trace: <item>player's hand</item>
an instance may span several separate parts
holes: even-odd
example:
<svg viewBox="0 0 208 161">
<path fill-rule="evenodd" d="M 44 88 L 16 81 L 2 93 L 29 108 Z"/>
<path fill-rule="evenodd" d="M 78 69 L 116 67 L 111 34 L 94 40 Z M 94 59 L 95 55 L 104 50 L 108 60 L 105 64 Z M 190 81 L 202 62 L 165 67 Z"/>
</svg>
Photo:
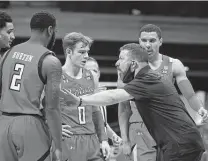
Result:
<svg viewBox="0 0 208 161">
<path fill-rule="evenodd" d="M 72 126 L 67 125 L 62 125 L 62 139 L 64 139 L 64 137 L 71 138 L 71 136 L 74 134 L 70 131 L 71 127 Z"/>
<path fill-rule="evenodd" d="M 114 134 L 112 138 L 112 140 L 114 147 L 119 147 L 122 143 L 122 139 L 116 134 Z"/>
<path fill-rule="evenodd" d="M 52 161 L 62 161 L 62 155 L 61 150 L 57 149 L 54 151 L 54 155 L 55 155 L 53 159 L 55 159 Z"/>
<path fill-rule="evenodd" d="M 208 117 L 208 111 L 203 107 L 202 107 L 198 110 L 198 114 L 202 117 L 203 121 L 203 122 L 207 121 Z"/>
<path fill-rule="evenodd" d="M 106 161 L 108 159 L 110 155 L 111 149 L 107 141 L 102 141 L 101 146 L 102 153 Z"/>
<path fill-rule="evenodd" d="M 78 106 L 80 102 L 80 98 L 71 93 L 69 90 L 65 89 L 60 87 L 60 97 L 64 99 L 68 107 L 69 106 L 78 107 Z"/>
<path fill-rule="evenodd" d="M 129 141 L 125 141 L 124 143 L 123 141 L 123 148 L 122 146 L 123 150 L 123 154 L 126 155 L 127 158 L 131 160 L 132 156 L 131 158 L 131 145 Z"/>
</svg>

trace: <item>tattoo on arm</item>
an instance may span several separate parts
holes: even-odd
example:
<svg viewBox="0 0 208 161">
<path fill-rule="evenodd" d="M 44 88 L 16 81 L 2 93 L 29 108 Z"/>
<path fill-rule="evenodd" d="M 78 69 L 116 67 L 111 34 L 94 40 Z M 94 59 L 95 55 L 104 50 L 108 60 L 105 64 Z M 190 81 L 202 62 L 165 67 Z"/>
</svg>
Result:
<svg viewBox="0 0 208 161">
<path fill-rule="evenodd" d="M 50 67 L 50 71 L 47 74 L 47 80 L 46 91 L 46 95 L 48 95 L 48 98 L 52 100 L 48 100 L 53 102 L 50 103 L 52 104 L 54 103 L 57 104 L 56 100 L 57 102 L 59 98 L 59 89 L 61 80 L 62 70 L 60 61 L 56 58 L 57 59 L 53 58 L 53 62 L 52 60 Z"/>
</svg>

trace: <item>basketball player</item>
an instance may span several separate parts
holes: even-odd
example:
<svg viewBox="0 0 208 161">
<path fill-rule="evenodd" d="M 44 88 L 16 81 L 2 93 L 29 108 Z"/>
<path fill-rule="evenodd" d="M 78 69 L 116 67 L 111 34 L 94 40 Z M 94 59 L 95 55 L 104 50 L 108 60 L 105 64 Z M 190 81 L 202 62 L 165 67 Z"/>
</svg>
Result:
<svg viewBox="0 0 208 161">
<path fill-rule="evenodd" d="M 65 160 L 76 161 L 89 161 L 93 160 L 99 161 L 104 159 L 100 151 L 100 143 L 101 145 L 102 153 L 107 159 L 109 155 L 110 148 L 107 141 L 107 137 L 104 128 L 104 122 L 100 111 L 98 107 L 93 106 L 92 108 L 88 108 L 84 106 L 75 107 L 67 106 L 65 101 L 63 99 L 64 95 L 60 97 L 62 116 L 63 131 L 67 126 L 65 125 L 70 125 L 70 131 L 74 134 L 69 138 L 64 137 L 63 146 L 63 157 Z M 66 34 L 63 40 L 63 47 L 66 59 L 64 66 L 62 68 L 63 73 L 62 76 L 61 88 L 65 88 L 72 93 L 78 96 L 90 94 L 94 93 L 95 87 L 95 77 L 91 71 L 85 69 L 84 67 L 88 59 L 88 54 L 90 47 L 92 43 L 92 39 L 80 33 L 73 32 L 73 33 Z M 94 125 L 93 120 L 93 116 L 98 120 L 96 126 Z M 100 132 L 96 134 L 96 131 Z M 98 130 L 95 130 L 96 127 Z"/>
<path fill-rule="evenodd" d="M 93 72 L 96 80 L 95 82 L 95 86 L 97 90 L 98 91 L 103 90 L 107 90 L 105 89 L 107 88 L 103 89 L 103 87 L 99 87 L 100 70 L 99 67 L 98 63 L 94 58 L 90 57 L 89 57 L 85 65 L 85 68 Z M 104 106 L 100 106 L 100 109 L 102 113 L 105 125 L 108 138 L 110 138 L 114 144 L 115 146 L 119 146 L 120 145 L 122 141 L 120 137 L 115 133 L 109 125 L 107 121 L 107 114 L 106 107 Z"/>
<path fill-rule="evenodd" d="M 171 81 L 165 78 L 159 73 L 151 69 L 148 63 L 148 52 L 138 44 L 132 43 L 122 46 L 120 52 L 119 59 L 116 64 L 117 68 L 120 73 L 121 80 L 126 84 L 123 89 L 108 90 L 87 96 L 76 97 L 70 93 L 65 98 L 69 104 L 76 106 L 91 105 L 97 105 L 97 106 L 114 104 L 125 101 L 134 99 L 135 103 L 148 130 L 156 142 L 157 146 L 157 161 L 196 161 L 200 161 L 202 155 L 204 151 L 203 141 L 195 123 L 187 111 L 185 106 Z M 208 117 L 207 110 L 202 107 L 196 107 L 196 111 L 201 115 L 204 122 Z"/>
<path fill-rule="evenodd" d="M 175 79 L 179 88 L 183 95 L 188 101 L 190 105 L 193 109 L 198 108 L 203 106 L 198 99 L 195 94 L 189 80 L 186 76 L 185 68 L 179 59 L 175 59 L 159 53 L 159 49 L 162 44 L 162 35 L 161 31 L 159 27 L 151 24 L 143 26 L 140 30 L 139 35 L 139 42 L 141 46 L 145 48 L 148 52 L 148 58 L 149 66 L 154 70 L 158 72 L 164 76 L 164 78 L 168 79 L 174 83 Z M 124 147 L 129 150 L 126 150 L 127 154 L 130 154 L 130 150 L 132 145 L 137 145 L 137 151 L 133 150 L 134 154 L 137 152 L 137 156 L 138 160 L 146 161 L 151 160 L 156 160 L 156 152 L 153 147 L 156 145 L 154 141 L 149 134 L 139 114 L 135 108 L 134 102 L 130 102 L 132 104 L 131 109 L 133 112 L 132 116 L 126 114 L 131 113 L 125 111 L 130 111 L 130 106 L 129 102 L 125 102 L 126 103 L 121 103 L 119 109 L 121 117 L 119 117 L 120 126 L 122 135 L 122 139 L 124 139 Z M 193 117 L 198 125 L 200 122 L 200 117 L 201 116 L 197 115 Z M 126 144 L 125 140 L 130 140 L 131 144 Z M 129 128 L 129 139 L 126 132 Z M 128 128 L 128 120 L 130 117 L 130 124 Z M 120 84 L 122 87 L 122 82 Z"/>
<path fill-rule="evenodd" d="M 56 28 L 56 20 L 54 16 L 47 12 L 39 12 L 34 14 L 30 22 L 31 36 L 28 41 L 15 46 L 6 53 L 2 59 L 1 68 L 1 88 L 2 86 L 1 95 L 2 93 L 0 108 L 2 115 L 0 118 L 0 161 L 50 161 L 49 152 L 50 154 L 51 140 L 53 139 L 56 148 L 55 152 L 56 160 L 61 161 L 61 120 L 59 106 L 59 87 L 62 71 L 60 62 L 50 50 L 54 44 Z M 45 123 L 45 119 L 41 111 L 40 97 L 45 85 L 46 92 L 45 111 L 47 122 L 47 126 Z"/>
<path fill-rule="evenodd" d="M 12 19 L 10 15 L 9 15 L 5 12 L 0 11 L 0 49 L 8 49 L 10 48 L 12 43 L 15 38 L 14 33 L 14 27 Z"/>
</svg>

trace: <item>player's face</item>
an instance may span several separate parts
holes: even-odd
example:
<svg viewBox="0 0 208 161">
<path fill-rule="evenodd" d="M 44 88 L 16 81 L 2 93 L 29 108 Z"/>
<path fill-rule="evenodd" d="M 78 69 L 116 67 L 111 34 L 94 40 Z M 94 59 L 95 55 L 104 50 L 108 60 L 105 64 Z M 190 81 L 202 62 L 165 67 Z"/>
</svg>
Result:
<svg viewBox="0 0 208 161">
<path fill-rule="evenodd" d="M 74 65 L 80 68 L 83 68 L 85 65 L 88 59 L 88 53 L 90 49 L 89 45 L 87 45 L 82 42 L 78 42 L 75 46 L 72 52 L 71 56 L 71 60 Z"/>
<path fill-rule="evenodd" d="M 14 32 L 14 28 L 13 23 L 9 22 L 7 22 L 5 28 L 4 26 L 1 30 L 0 28 L 0 48 L 10 48 L 12 43 L 15 38 Z"/>
<path fill-rule="evenodd" d="M 97 63 L 94 61 L 89 60 L 89 61 L 86 62 L 85 67 L 86 69 L 90 70 L 93 74 L 95 82 L 94 82 L 97 89 L 99 85 L 100 71 Z"/>
<path fill-rule="evenodd" d="M 123 80 L 124 75 L 127 73 L 130 68 L 130 66 L 132 62 L 129 57 L 129 51 L 127 50 L 122 50 L 120 53 L 119 58 L 115 65 L 117 68 L 118 74 L 119 74 L 121 79 Z"/>
<path fill-rule="evenodd" d="M 150 58 L 158 54 L 159 54 L 159 49 L 162 44 L 162 38 L 159 39 L 159 38 L 156 32 L 141 32 L 141 34 L 139 40 L 140 45 L 147 50 L 149 58 Z"/>
<path fill-rule="evenodd" d="M 96 77 L 99 81 L 100 75 L 100 71 L 97 63 L 93 61 L 90 61 L 90 60 L 86 62 L 85 67 L 87 69 L 93 72 L 94 73 L 94 77 L 95 75 Z"/>
</svg>

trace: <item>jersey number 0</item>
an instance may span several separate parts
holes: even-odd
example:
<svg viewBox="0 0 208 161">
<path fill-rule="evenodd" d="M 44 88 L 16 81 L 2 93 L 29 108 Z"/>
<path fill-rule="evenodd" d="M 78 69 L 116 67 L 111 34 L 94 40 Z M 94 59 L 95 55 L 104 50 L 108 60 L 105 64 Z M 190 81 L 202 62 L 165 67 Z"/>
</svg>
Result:
<svg viewBox="0 0 208 161">
<path fill-rule="evenodd" d="M 11 85 L 10 83 L 10 88 L 11 90 L 20 91 L 21 84 L 17 82 L 19 81 L 17 80 L 21 80 L 24 69 L 24 65 L 22 64 L 17 63 L 16 65 L 15 63 L 14 71 L 19 72 L 12 75 Z"/>
<path fill-rule="evenodd" d="M 79 105 L 78 109 L 79 117 L 78 115 L 79 119 L 79 123 L 82 124 L 86 124 L 86 120 L 85 116 L 86 118 L 85 113 L 85 107 L 80 107 Z"/>
</svg>

